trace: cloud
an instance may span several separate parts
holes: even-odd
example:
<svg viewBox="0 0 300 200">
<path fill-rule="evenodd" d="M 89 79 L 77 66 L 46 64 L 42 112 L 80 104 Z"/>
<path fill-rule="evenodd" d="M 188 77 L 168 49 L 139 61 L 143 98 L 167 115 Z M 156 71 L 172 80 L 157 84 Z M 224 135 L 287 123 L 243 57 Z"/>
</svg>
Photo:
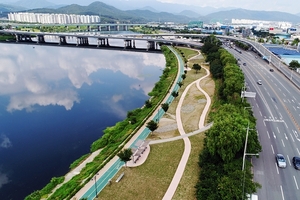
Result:
<svg viewBox="0 0 300 200">
<path fill-rule="evenodd" d="M 2 186 L 10 182 L 10 181 L 7 175 L 5 174 L 0 171 L 0 188 L 1 190 Z"/>
<path fill-rule="evenodd" d="M 55 105 L 64 106 L 66 110 L 70 110 L 73 106 L 74 102 L 80 103 L 78 96 L 78 95 L 75 91 L 68 89 L 65 90 L 55 91 L 50 91 L 49 93 L 41 94 L 24 94 L 14 95 L 11 97 L 9 105 L 7 107 L 7 111 L 11 112 L 15 110 L 29 109 L 30 110 L 35 105 L 46 106 L 51 105 Z"/>
<path fill-rule="evenodd" d="M 4 148 L 8 148 L 12 146 L 12 144 L 10 140 L 5 134 L 1 134 L 0 137 L 0 147 Z"/>
</svg>

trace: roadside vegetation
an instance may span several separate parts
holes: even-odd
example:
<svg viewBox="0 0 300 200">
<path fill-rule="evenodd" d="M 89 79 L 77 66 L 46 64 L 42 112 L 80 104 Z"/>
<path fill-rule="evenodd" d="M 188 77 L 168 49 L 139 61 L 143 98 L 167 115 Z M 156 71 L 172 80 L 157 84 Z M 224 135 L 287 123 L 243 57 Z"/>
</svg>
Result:
<svg viewBox="0 0 300 200">
<path fill-rule="evenodd" d="M 99 195 L 98 199 L 145 199 L 149 200 L 162 199 L 174 175 L 183 152 L 183 140 L 158 144 L 154 144 L 150 146 L 151 150 L 146 162 L 142 165 L 135 168 L 122 168 L 112 180 L 110 184 L 103 189 Z M 176 200 L 187 199 L 195 199 L 195 189 L 194 185 L 197 183 L 199 170 L 198 165 L 198 156 L 203 146 L 205 134 L 201 133 L 190 137 L 192 146 L 191 153 L 182 178 L 176 191 L 172 199 Z M 206 97 L 195 87 L 191 87 L 184 101 L 184 105 L 193 105 L 194 108 L 192 112 L 183 112 L 181 113 L 185 131 L 190 132 L 198 129 L 199 119 L 205 105 L 205 102 L 199 104 L 198 100 Z M 185 63 L 187 67 L 185 71 L 186 78 L 182 82 L 182 84 L 178 92 L 180 96 L 188 85 L 206 74 L 202 68 L 198 73 L 191 69 L 194 64 L 200 64 L 204 62 L 204 58 L 200 55 L 199 58 L 193 59 Z M 178 130 L 174 130 L 163 132 L 154 132 L 146 139 L 151 140 L 172 137 L 179 135 Z M 197 50 L 181 47 L 174 47 L 183 60 L 198 55 Z M 163 118 L 171 120 L 170 116 L 175 116 L 177 106 L 179 101 L 179 97 L 173 100 Z M 209 94 L 212 97 L 214 93 L 214 84 L 211 78 L 206 78 L 201 85 Z M 115 181 L 122 172 L 126 172 L 121 182 L 115 183 Z M 164 126 L 164 122 L 160 122 L 159 127 Z"/>
<path fill-rule="evenodd" d="M 87 164 L 78 175 L 74 176 L 71 180 L 65 183 L 52 193 L 52 192 L 57 185 L 63 182 L 64 177 L 53 178 L 50 183 L 40 190 L 34 192 L 25 198 L 26 200 L 49 199 L 47 200 L 66 199 L 70 199 L 76 192 L 80 190 L 83 185 L 90 181 L 94 174 L 95 174 L 124 147 L 125 143 L 130 139 L 143 124 L 148 117 L 153 113 L 157 105 L 159 105 L 168 92 L 176 77 L 178 69 L 178 64 L 175 55 L 167 47 L 163 46 L 161 47 L 166 59 L 166 66 L 160 78 L 160 81 L 156 83 L 153 89 L 149 94 L 150 98 L 150 106 L 144 106 L 143 108 L 139 108 L 129 112 L 128 117 L 122 121 L 115 124 L 115 126 L 106 128 L 103 136 L 94 142 L 91 146 L 91 152 L 102 149 L 98 156 L 96 156 L 93 162 Z M 74 161 L 76 164 L 71 164 L 72 168 L 77 166 L 83 158 L 82 156 L 78 161 Z"/>
<path fill-rule="evenodd" d="M 205 39 L 202 50 L 207 56 L 206 61 L 211 63 L 211 71 L 216 83 L 216 93 L 210 116 L 210 120 L 214 122 L 213 127 L 207 131 L 203 150 L 199 156 L 199 161 L 200 173 L 198 182 L 196 186 L 197 191 L 196 196 L 197 200 L 218 199 L 226 199 L 235 200 L 246 199 L 246 195 L 254 193 L 261 186 L 253 180 L 253 175 L 251 171 L 252 164 L 246 158 L 245 169 L 242 171 L 243 165 L 244 148 L 246 137 L 246 128 L 250 126 L 247 147 L 247 151 L 257 155 L 261 150 L 261 146 L 258 140 L 256 131 L 251 129 L 255 129 L 256 121 L 251 110 L 245 108 L 251 106 L 246 101 L 242 101 L 240 94 L 244 85 L 244 76 L 236 62 L 236 59 L 228 52 L 220 46 L 220 42 L 215 36 L 211 35 Z"/>
</svg>

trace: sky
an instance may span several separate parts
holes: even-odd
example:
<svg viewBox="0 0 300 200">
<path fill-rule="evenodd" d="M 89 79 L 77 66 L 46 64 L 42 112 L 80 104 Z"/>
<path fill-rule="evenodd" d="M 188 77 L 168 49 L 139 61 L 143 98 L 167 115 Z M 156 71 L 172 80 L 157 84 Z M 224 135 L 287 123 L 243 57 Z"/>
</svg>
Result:
<svg viewBox="0 0 300 200">
<path fill-rule="evenodd" d="M 118 1 L 127 2 L 127 4 L 132 4 L 133 6 L 135 2 L 140 2 L 138 3 L 144 2 L 150 6 L 151 3 L 156 2 L 172 3 L 199 6 L 209 6 L 217 8 L 224 7 L 231 7 L 242 8 L 252 10 L 280 11 L 295 14 L 300 12 L 300 0 L 183 0 L 127 0 L 46 0 L 56 4 L 71 4 L 73 3 L 81 5 L 87 5 L 95 1 L 101 1 L 107 4 L 111 1 Z M 0 2 L 15 2 L 18 0 L 0 0 Z"/>
</svg>

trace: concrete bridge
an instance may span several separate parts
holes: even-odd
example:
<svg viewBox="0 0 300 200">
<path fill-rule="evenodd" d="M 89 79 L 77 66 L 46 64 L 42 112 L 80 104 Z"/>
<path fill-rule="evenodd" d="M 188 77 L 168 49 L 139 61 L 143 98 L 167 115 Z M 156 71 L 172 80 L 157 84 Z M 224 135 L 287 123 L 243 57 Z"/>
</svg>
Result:
<svg viewBox="0 0 300 200">
<path fill-rule="evenodd" d="M 74 46 L 88 48 L 96 48 L 117 49 L 130 50 L 134 51 L 155 52 L 160 52 L 159 46 L 163 44 L 171 45 L 186 46 L 194 48 L 201 48 L 202 44 L 199 42 L 201 38 L 208 36 L 204 34 L 189 34 L 176 35 L 176 37 L 172 34 L 140 35 L 142 34 L 122 35 L 105 35 L 93 33 L 56 33 L 36 32 L 16 31 L 12 31 L 2 30 L 0 33 L 14 35 L 16 40 L 9 41 L 5 41 L 8 42 L 25 43 L 29 44 L 50 45 L 66 46 L 67 47 Z M 124 40 L 124 46 L 111 46 L 109 42 L 113 40 Z M 136 41 L 144 41 L 146 48 L 136 48 Z M 57 38 L 55 41 L 47 41 L 47 37 Z M 72 40 L 74 42 L 69 42 Z"/>
</svg>

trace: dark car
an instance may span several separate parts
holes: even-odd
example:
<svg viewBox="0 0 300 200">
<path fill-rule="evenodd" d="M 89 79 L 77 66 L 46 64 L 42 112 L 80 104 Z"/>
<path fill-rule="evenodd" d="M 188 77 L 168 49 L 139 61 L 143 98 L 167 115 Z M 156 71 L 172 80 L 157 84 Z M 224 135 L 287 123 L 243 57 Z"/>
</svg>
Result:
<svg viewBox="0 0 300 200">
<path fill-rule="evenodd" d="M 300 170 L 300 158 L 298 157 L 293 157 L 292 161 L 295 169 Z"/>
<path fill-rule="evenodd" d="M 246 66 L 246 63 L 243 63 L 244 66 Z"/>
<path fill-rule="evenodd" d="M 278 167 L 282 168 L 286 168 L 286 161 L 283 155 L 281 154 L 277 154 L 275 157 Z"/>
<path fill-rule="evenodd" d="M 271 69 L 270 68 L 270 72 L 273 72 L 275 70 Z"/>
</svg>

